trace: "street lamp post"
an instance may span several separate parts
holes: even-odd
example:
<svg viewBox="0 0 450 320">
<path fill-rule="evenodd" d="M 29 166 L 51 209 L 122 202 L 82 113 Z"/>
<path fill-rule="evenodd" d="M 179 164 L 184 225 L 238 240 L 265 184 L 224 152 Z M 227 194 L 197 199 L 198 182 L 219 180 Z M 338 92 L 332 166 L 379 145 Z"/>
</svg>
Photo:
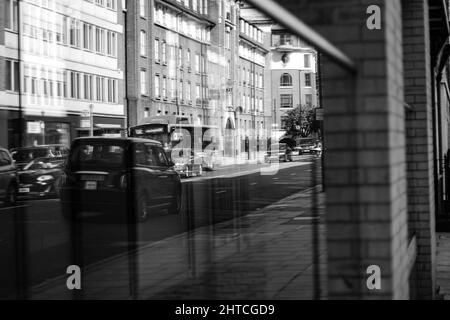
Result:
<svg viewBox="0 0 450 320">
<path fill-rule="evenodd" d="M 94 128 L 93 119 L 94 121 L 93 113 L 93 109 L 94 105 L 92 104 L 91 104 L 89 106 L 89 114 L 90 130 L 90 135 L 91 137 L 94 136 Z"/>
</svg>

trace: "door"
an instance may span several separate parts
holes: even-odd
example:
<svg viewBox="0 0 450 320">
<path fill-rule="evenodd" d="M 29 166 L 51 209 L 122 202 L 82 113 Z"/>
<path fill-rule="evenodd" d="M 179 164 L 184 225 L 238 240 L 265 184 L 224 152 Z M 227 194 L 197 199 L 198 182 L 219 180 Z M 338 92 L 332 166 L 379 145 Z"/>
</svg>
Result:
<svg viewBox="0 0 450 320">
<path fill-rule="evenodd" d="M 169 162 L 163 148 L 153 145 L 148 145 L 152 150 L 152 152 L 155 156 L 157 162 L 158 178 L 158 183 L 157 183 L 160 188 L 161 196 L 161 200 L 164 205 L 168 205 L 172 204 L 173 198 L 175 194 L 175 189 L 174 187 L 177 175 L 177 173 L 169 166 Z"/>
<path fill-rule="evenodd" d="M 133 169 L 132 190 L 136 197 L 138 197 L 144 193 L 146 196 L 148 205 L 152 207 L 160 205 L 162 201 L 161 198 L 161 192 L 159 186 L 157 159 L 151 148 L 149 148 L 146 144 L 138 143 L 134 144 L 133 153 Z"/>
</svg>

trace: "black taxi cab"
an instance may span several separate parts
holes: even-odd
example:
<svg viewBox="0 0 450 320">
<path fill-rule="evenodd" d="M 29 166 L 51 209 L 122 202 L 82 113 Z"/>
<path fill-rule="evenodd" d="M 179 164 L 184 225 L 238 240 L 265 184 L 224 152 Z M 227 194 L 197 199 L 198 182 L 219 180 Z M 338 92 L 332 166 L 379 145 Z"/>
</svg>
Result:
<svg viewBox="0 0 450 320">
<path fill-rule="evenodd" d="M 165 207 L 175 214 L 179 213 L 181 206 L 181 184 L 179 175 L 174 169 L 174 164 L 167 157 L 161 143 L 153 140 L 133 138 L 84 137 L 73 140 L 62 177 L 60 195 L 64 217 L 72 219 L 82 216 L 85 211 L 106 214 L 120 213 L 130 221 L 135 222 L 143 222 L 155 211 Z"/>
</svg>

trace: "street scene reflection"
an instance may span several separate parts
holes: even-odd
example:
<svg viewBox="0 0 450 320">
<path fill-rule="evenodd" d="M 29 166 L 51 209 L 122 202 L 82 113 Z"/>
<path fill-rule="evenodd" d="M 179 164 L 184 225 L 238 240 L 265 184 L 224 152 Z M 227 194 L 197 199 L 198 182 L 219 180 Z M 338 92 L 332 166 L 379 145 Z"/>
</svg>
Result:
<svg viewBox="0 0 450 320">
<path fill-rule="evenodd" d="M 2 0 L 1 5 L 5 14 L 1 42 L 4 61 L 0 115 L 0 197 L 4 200 L 0 212 L 0 297 L 6 299 L 207 299 L 246 298 L 311 299 L 320 290 L 318 266 L 325 250 L 318 240 L 324 233 L 321 217 L 324 199 L 322 191 L 322 119 L 319 101 L 318 52 L 311 46 L 244 1 L 214 0 L 184 1 L 154 1 L 78 0 L 74 1 Z M 79 267 L 82 290 L 74 290 L 70 284 L 73 266 Z"/>
</svg>

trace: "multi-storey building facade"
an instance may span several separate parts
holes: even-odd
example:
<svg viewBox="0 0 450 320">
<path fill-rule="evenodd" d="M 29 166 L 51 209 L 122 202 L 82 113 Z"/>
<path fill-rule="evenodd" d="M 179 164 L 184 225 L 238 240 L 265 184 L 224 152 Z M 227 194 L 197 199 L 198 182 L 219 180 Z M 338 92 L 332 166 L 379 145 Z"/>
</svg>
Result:
<svg viewBox="0 0 450 320">
<path fill-rule="evenodd" d="M 267 123 L 271 123 L 269 101 L 265 101 L 266 76 L 265 71 L 267 63 L 269 62 L 268 57 L 269 50 L 265 45 L 264 41 L 267 36 L 261 29 L 243 18 L 239 18 L 239 64 L 237 69 L 239 74 L 238 79 L 238 99 L 240 108 L 239 125 L 241 147 L 241 151 L 252 153 L 259 150 L 261 146 L 265 146 L 269 135 Z"/>
<path fill-rule="evenodd" d="M 0 19 L 0 74 L 4 75 L 0 83 L 0 145 L 9 147 L 53 143 L 69 144 L 73 138 L 87 134 L 90 129 L 90 123 L 82 120 L 91 109 L 93 114 L 93 125 L 94 129 L 113 130 L 116 134 L 125 124 L 125 117 L 123 85 L 123 71 L 121 46 L 123 27 L 116 0 L 76 0 L 69 2 L 57 0 L 1 0 L 0 11 L 4 13 Z"/>
<path fill-rule="evenodd" d="M 266 105 L 263 92 L 265 57 L 268 51 L 263 46 L 263 35 L 261 30 L 239 19 L 239 2 L 227 0 L 163 0 L 143 1 L 128 2 L 126 10 L 128 98 L 129 124 L 133 125 L 141 122 L 147 117 L 162 115 L 177 115 L 187 117 L 191 123 L 215 126 L 220 134 L 217 138 L 223 156 L 235 156 L 250 149 L 244 145 L 267 137 L 262 128 L 267 128 L 264 110 Z M 255 129 L 257 133 L 254 138 L 249 131 Z"/>
<path fill-rule="evenodd" d="M 319 107 L 319 98 L 317 71 L 318 65 L 317 59 L 318 55 L 315 49 L 293 33 L 274 22 L 274 20 L 257 10 L 252 5 L 244 4 L 241 9 L 243 17 L 257 26 L 268 35 L 266 46 L 270 48 L 270 53 L 267 55 L 268 59 L 266 71 L 266 77 L 270 79 L 270 84 L 266 91 L 265 99 L 271 107 L 271 119 L 273 119 L 272 132 L 275 139 L 286 131 L 285 118 L 287 112 L 295 108 L 304 108 Z"/>
<path fill-rule="evenodd" d="M 188 117 L 192 123 L 207 123 L 209 118 L 206 95 L 207 91 L 207 65 L 206 60 L 211 31 L 213 24 L 208 18 L 208 1 L 145 1 L 128 2 L 127 15 L 128 19 L 127 26 L 128 33 L 127 44 L 128 53 L 127 61 L 129 82 L 128 87 L 128 95 L 130 99 L 130 124 L 135 124 L 146 117 L 158 115 L 182 115 Z"/>
<path fill-rule="evenodd" d="M 305 108 L 317 107 L 317 91 L 316 84 L 317 62 L 317 52 L 298 37 L 283 29 L 276 27 L 272 27 L 271 38 L 271 63 L 270 67 L 272 80 L 271 87 L 273 106 L 273 113 L 275 128 L 283 130 L 287 129 L 285 125 L 285 116 L 288 111 L 298 107 Z"/>
</svg>

